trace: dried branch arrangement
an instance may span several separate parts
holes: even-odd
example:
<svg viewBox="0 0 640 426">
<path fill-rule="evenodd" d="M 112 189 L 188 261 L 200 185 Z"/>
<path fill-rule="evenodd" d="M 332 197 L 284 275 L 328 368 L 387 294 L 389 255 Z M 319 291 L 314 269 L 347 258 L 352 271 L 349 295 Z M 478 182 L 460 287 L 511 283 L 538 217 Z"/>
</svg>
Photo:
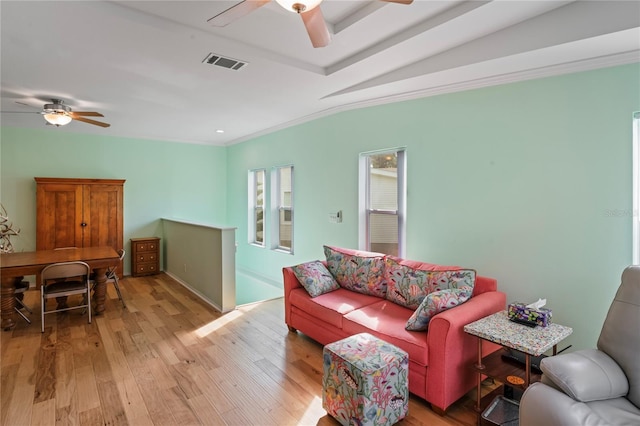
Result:
<svg viewBox="0 0 640 426">
<path fill-rule="evenodd" d="M 10 253 L 14 252 L 10 237 L 19 235 L 20 229 L 14 229 L 13 224 L 9 222 L 8 214 L 6 210 L 2 204 L 0 204 L 0 253 Z"/>
</svg>

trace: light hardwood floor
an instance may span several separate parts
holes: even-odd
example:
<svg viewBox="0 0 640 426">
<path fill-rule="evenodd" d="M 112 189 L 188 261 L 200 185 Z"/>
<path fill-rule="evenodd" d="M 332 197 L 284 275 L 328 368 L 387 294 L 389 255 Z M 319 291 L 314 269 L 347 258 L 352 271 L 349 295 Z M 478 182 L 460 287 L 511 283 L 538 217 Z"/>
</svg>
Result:
<svg viewBox="0 0 640 426">
<path fill-rule="evenodd" d="M 289 333 L 285 324 L 282 299 L 247 305 L 225 315 L 218 313 L 165 274 L 155 276 L 121 279 L 120 284 L 128 309 L 123 309 L 112 286 L 108 287 L 106 311 L 89 325 L 79 310 L 47 315 L 45 334 L 40 332 L 38 291 L 29 291 L 25 301 L 35 309 L 30 326 L 19 318 L 14 330 L 1 333 L 1 424 L 9 426 L 41 425 L 338 425 L 322 408 L 321 395 L 322 365 L 322 346 L 300 333 Z M 472 398 L 466 396 L 452 406 L 444 417 L 435 414 L 425 401 L 411 396 L 408 415 L 399 425 L 476 425 Z"/>
</svg>

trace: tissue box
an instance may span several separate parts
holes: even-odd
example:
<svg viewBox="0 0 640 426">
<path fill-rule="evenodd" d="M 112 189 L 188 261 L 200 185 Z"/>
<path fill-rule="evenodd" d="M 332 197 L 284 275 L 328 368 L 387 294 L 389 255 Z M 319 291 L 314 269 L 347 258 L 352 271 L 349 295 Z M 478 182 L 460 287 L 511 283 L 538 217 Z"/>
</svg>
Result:
<svg viewBox="0 0 640 426">
<path fill-rule="evenodd" d="M 510 320 L 525 322 L 538 325 L 544 327 L 548 326 L 551 323 L 552 311 L 546 308 L 540 308 L 536 309 L 527 307 L 526 303 L 513 302 L 508 305 L 508 316 Z"/>
</svg>

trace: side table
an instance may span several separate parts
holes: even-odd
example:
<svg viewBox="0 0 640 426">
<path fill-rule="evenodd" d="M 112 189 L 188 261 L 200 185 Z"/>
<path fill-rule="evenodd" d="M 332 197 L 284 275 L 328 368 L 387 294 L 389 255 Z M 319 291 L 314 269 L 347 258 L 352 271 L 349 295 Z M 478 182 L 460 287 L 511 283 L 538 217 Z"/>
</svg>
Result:
<svg viewBox="0 0 640 426">
<path fill-rule="evenodd" d="M 131 262 L 131 275 L 135 277 L 147 275 L 151 275 L 159 273 L 160 242 L 160 238 L 156 237 L 147 237 L 145 238 L 131 238 L 131 247 L 132 251 Z"/>
<path fill-rule="evenodd" d="M 486 340 L 525 353 L 524 378 L 521 383 L 514 383 L 508 382 L 509 386 L 515 386 L 525 390 L 531 382 L 531 356 L 539 356 L 550 349 L 553 349 L 553 354 L 557 354 L 557 344 L 572 333 L 572 328 L 558 324 L 552 323 L 545 327 L 537 326 L 533 328 L 510 321 L 506 310 L 491 315 L 464 326 L 464 332 L 478 337 L 478 360 L 474 367 L 477 373 L 477 395 L 476 408 L 479 413 L 481 409 L 481 387 L 482 375 L 495 379 L 502 383 L 507 383 L 507 377 L 513 375 L 514 368 L 501 368 L 506 362 L 502 362 L 499 351 L 482 358 L 482 341 Z M 518 371 L 522 373 L 522 367 Z"/>
</svg>

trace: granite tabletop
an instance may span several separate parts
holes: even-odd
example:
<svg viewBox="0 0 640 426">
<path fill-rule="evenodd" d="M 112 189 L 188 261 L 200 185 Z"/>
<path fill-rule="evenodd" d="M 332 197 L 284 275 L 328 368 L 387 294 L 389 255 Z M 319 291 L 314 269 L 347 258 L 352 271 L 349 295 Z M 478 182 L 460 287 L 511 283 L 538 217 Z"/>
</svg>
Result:
<svg viewBox="0 0 640 426">
<path fill-rule="evenodd" d="M 464 326 L 464 331 L 468 333 L 489 341 L 535 356 L 539 356 L 567 337 L 572 333 L 573 329 L 569 327 L 558 324 L 552 323 L 545 327 L 537 326 L 533 328 L 510 321 L 505 310 L 486 317 Z"/>
</svg>

